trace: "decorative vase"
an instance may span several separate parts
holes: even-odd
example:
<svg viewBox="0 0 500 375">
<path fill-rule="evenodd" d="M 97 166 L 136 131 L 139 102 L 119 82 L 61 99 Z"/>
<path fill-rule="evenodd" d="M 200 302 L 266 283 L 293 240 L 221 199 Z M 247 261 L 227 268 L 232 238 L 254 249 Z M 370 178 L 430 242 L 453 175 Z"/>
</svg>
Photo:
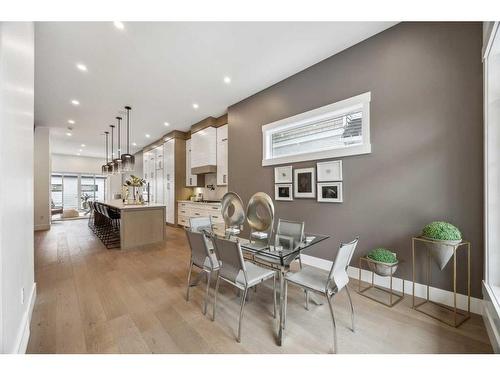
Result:
<svg viewBox="0 0 500 375">
<path fill-rule="evenodd" d="M 397 261 L 394 263 L 388 263 L 372 260 L 374 259 L 368 258 L 368 265 L 371 271 L 375 273 L 380 276 L 390 276 L 394 274 L 397 269 L 398 265 L 399 262 Z"/>
<path fill-rule="evenodd" d="M 426 243 L 430 251 L 431 256 L 439 268 L 443 270 L 453 255 L 454 251 L 454 247 L 461 243 L 462 240 L 439 240 L 423 236 L 423 238 L 434 242 L 432 243 Z"/>
</svg>

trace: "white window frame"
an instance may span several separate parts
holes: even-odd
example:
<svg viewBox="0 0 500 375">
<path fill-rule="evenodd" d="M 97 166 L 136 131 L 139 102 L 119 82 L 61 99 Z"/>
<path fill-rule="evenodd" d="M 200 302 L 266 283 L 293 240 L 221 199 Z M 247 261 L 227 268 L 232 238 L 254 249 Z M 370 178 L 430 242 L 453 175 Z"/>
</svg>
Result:
<svg viewBox="0 0 500 375">
<path fill-rule="evenodd" d="M 262 166 L 266 166 L 296 162 L 334 158 L 371 153 L 370 132 L 370 110 L 371 92 L 368 92 L 337 102 L 306 112 L 267 124 L 262 126 L 263 153 Z M 358 145 L 319 151 L 307 152 L 293 155 L 277 157 L 272 158 L 272 135 L 273 133 L 304 124 L 304 123 L 320 119 L 325 117 L 338 116 L 351 112 L 356 109 L 362 110 L 362 135 L 363 143 Z"/>
</svg>

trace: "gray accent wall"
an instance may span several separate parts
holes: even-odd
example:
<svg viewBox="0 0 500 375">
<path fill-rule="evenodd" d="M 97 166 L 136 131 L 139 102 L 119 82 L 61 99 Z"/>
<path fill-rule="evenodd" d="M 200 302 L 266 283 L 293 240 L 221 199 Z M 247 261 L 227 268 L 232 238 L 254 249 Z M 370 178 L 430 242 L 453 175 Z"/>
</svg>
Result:
<svg viewBox="0 0 500 375">
<path fill-rule="evenodd" d="M 274 167 L 262 167 L 262 125 L 310 110 L 366 92 L 371 90 L 371 154 L 343 158 L 343 184 L 344 204 L 320 203 L 313 199 L 295 199 L 291 202 L 275 202 L 277 217 L 306 222 L 306 232 L 329 234 L 332 238 L 306 253 L 333 261 L 340 241 L 350 241 L 358 234 L 361 239 L 351 265 L 357 266 L 358 258 L 373 248 L 381 246 L 395 250 L 403 263 L 397 276 L 411 280 L 411 237 L 418 234 L 426 223 L 436 220 L 450 221 L 461 229 L 464 238 L 472 242 L 472 296 L 480 297 L 483 272 L 483 130 L 482 67 L 481 57 L 482 37 L 482 23 L 401 23 L 270 87 L 234 105 L 229 108 L 229 190 L 239 193 L 246 204 L 253 193 L 263 191 L 274 197 Z M 452 288 L 452 268 L 449 264 L 442 273 L 434 266 L 432 285 L 448 290 Z M 465 292 L 465 263 L 458 267 L 460 292 Z M 316 162 L 293 163 L 293 168 L 315 166 Z M 418 257 L 418 270 L 422 271 L 423 258 Z M 459 262 L 465 262 L 465 256 L 459 256 Z"/>
</svg>

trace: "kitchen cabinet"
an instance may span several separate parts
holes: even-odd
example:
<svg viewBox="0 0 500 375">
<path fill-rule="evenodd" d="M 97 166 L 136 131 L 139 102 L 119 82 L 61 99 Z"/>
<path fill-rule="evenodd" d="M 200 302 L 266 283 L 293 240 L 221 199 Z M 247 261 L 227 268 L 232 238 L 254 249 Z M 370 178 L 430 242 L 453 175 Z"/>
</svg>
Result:
<svg viewBox="0 0 500 375">
<path fill-rule="evenodd" d="M 216 129 L 217 141 L 216 147 L 217 153 L 217 185 L 221 185 L 223 186 L 228 184 L 228 125 L 226 124 Z"/>
<path fill-rule="evenodd" d="M 216 235 L 224 236 L 225 232 L 225 224 L 222 216 L 220 203 L 209 203 L 185 201 L 178 201 L 178 224 L 184 227 L 190 227 L 189 219 L 196 217 L 211 217 L 213 228 Z"/>
<path fill-rule="evenodd" d="M 187 139 L 186 142 L 186 187 L 193 187 L 197 186 L 198 181 L 197 180 L 198 175 L 193 175 L 191 172 L 191 139 Z"/>
<path fill-rule="evenodd" d="M 164 158 L 164 151 L 162 145 L 154 149 L 155 161 L 155 202 L 159 204 L 164 204 L 164 182 L 163 178 L 164 174 L 163 166 Z"/>
<path fill-rule="evenodd" d="M 208 127 L 191 134 L 191 173 L 216 173 L 217 157 L 217 130 L 213 127 Z"/>
<path fill-rule="evenodd" d="M 176 198 L 175 179 L 175 139 L 171 139 L 164 143 L 163 147 L 164 157 L 164 167 L 163 172 L 165 189 L 164 190 L 164 202 L 163 202 L 166 206 L 166 222 L 171 224 L 175 224 L 175 202 Z"/>
</svg>

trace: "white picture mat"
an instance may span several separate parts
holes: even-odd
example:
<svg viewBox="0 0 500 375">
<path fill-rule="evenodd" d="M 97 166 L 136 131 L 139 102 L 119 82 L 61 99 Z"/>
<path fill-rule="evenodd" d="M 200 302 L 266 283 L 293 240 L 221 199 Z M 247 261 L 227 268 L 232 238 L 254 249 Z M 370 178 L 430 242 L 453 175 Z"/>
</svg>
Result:
<svg viewBox="0 0 500 375">
<path fill-rule="evenodd" d="M 292 184 L 275 184 L 275 200 L 286 201 L 292 201 L 293 199 L 293 197 Z M 282 188 L 288 188 L 289 190 L 289 197 L 280 197 L 279 194 L 279 189 Z"/>
<path fill-rule="evenodd" d="M 275 183 L 277 184 L 282 183 L 280 184 L 287 183 L 292 183 L 293 176 L 292 173 L 292 166 L 284 166 L 282 167 L 277 167 L 274 169 L 274 173 Z"/>
<path fill-rule="evenodd" d="M 317 201 L 319 202 L 338 203 L 342 203 L 343 201 L 342 182 L 324 182 L 320 183 L 317 183 L 317 194 L 318 192 Z M 324 186 L 336 186 L 337 188 L 337 198 L 327 198 L 323 197 L 322 191 Z"/>
<path fill-rule="evenodd" d="M 316 198 L 316 191 L 315 187 L 316 183 L 315 169 L 314 167 L 308 168 L 294 169 L 294 198 Z M 310 192 L 299 192 L 299 183 L 298 178 L 299 174 L 304 174 L 302 173 L 310 174 L 310 178 L 311 190 Z"/>
<path fill-rule="evenodd" d="M 342 172 L 342 160 L 337 160 L 335 161 L 323 162 L 317 163 L 317 182 L 338 181 L 343 181 Z"/>
</svg>

